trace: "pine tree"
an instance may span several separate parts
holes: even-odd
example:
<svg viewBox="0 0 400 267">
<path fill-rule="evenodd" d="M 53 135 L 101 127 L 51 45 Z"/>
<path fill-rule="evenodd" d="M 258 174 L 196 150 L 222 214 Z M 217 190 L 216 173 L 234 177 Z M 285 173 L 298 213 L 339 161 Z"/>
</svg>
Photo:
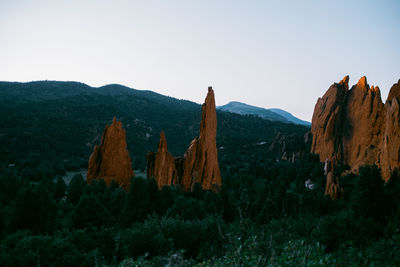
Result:
<svg viewBox="0 0 400 267">
<path fill-rule="evenodd" d="M 73 204 L 74 205 L 78 204 L 79 201 L 82 195 L 84 184 L 82 176 L 78 174 L 74 176 L 68 186 L 67 195 L 67 201 Z"/>
<path fill-rule="evenodd" d="M 54 199 L 58 200 L 64 197 L 65 197 L 66 189 L 66 185 L 64 181 L 61 177 L 62 176 L 58 176 L 56 183 L 54 186 L 54 190 L 53 193 Z"/>
</svg>

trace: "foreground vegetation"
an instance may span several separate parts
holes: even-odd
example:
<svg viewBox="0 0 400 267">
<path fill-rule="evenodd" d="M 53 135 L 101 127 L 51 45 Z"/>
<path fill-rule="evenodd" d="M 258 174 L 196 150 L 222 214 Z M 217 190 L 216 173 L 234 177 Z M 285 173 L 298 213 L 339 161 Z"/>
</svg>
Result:
<svg viewBox="0 0 400 267">
<path fill-rule="evenodd" d="M 342 178 L 345 198 L 335 202 L 323 195 L 322 167 L 313 156 L 308 158 L 294 163 L 280 161 L 273 165 L 265 161 L 256 164 L 266 172 L 256 174 L 253 166 L 230 172 L 225 169 L 225 182 L 220 193 L 206 192 L 197 185 L 192 193 L 183 193 L 180 188 L 164 187 L 160 191 L 153 179 L 133 178 L 129 194 L 112 183 L 108 188 L 103 180 L 86 185 L 80 175 L 76 175 L 67 187 L 61 178 L 32 183 L 21 177 L 17 170 L 3 167 L 0 178 L 0 266 L 92 266 L 96 265 L 147 266 L 174 263 L 181 265 L 214 266 L 266 266 L 300 265 L 305 266 L 398 265 L 400 257 L 400 211 L 399 207 L 400 185 L 398 177 L 393 177 L 387 185 L 383 183 L 378 169 L 374 166 L 363 167 L 358 176 L 352 175 Z M 303 182 L 311 177 L 316 182 L 313 190 L 306 188 Z"/>
</svg>

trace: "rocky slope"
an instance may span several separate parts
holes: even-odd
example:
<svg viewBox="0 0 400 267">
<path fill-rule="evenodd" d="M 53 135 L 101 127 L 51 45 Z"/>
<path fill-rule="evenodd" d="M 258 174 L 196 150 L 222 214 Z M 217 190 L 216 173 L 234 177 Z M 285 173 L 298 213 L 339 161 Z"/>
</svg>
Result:
<svg viewBox="0 0 400 267">
<path fill-rule="evenodd" d="M 202 106 L 202 117 L 200 125 L 200 135 L 193 140 L 182 158 L 173 158 L 167 150 L 165 134 L 161 132 L 160 139 L 157 153 L 150 152 L 148 155 L 148 178 L 154 177 L 160 188 L 165 185 L 179 184 L 184 191 L 192 190 L 195 183 L 201 184 L 202 188 L 206 190 L 217 190 L 221 185 L 221 176 L 218 161 L 218 153 L 216 145 L 217 122 L 215 100 L 214 92 L 210 86 L 205 102 Z"/>
<path fill-rule="evenodd" d="M 313 137 L 311 152 L 319 155 L 321 161 L 332 162 L 333 167 L 338 163 L 343 163 L 349 165 L 353 171 L 357 171 L 360 166 L 374 164 L 381 168 L 383 179 L 388 180 L 390 176 L 400 165 L 399 105 L 400 89 L 400 81 L 392 87 L 385 105 L 382 101 L 379 87 L 369 86 L 366 77 L 362 77 L 357 84 L 349 88 L 347 75 L 338 83 L 334 83 L 322 97 L 318 99 L 314 111 L 311 130 Z M 327 194 L 333 195 L 327 190 Z M 331 177 L 331 181 L 336 180 Z"/>
<path fill-rule="evenodd" d="M 98 146 L 96 145 L 92 154 L 89 159 L 89 162 L 87 176 L 87 183 L 90 183 L 94 180 L 104 179 L 107 185 L 110 185 L 112 180 L 116 181 L 121 186 L 128 191 L 131 180 L 134 175 L 132 168 L 131 158 L 127 149 L 126 136 L 125 131 L 122 126 L 122 123 L 114 118 L 112 124 L 106 126 L 101 139 L 101 144 Z"/>
</svg>

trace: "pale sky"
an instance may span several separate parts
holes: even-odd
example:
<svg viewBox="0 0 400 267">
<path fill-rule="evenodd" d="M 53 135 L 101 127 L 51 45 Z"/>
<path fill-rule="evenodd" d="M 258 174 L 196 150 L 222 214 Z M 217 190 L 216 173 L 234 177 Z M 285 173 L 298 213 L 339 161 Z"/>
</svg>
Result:
<svg viewBox="0 0 400 267">
<path fill-rule="evenodd" d="M 351 86 L 362 76 L 366 74 L 369 85 L 378 85 L 381 89 L 384 102 L 392 84 L 400 78 L 400 1 L 329 1 L 325 0 L 301 1 L 170 0 L 114 1 L 0 0 L 0 81 L 60 80 L 79 81 L 94 86 L 116 83 L 139 89 L 148 89 L 163 94 L 200 103 L 204 100 L 209 85 L 214 87 L 217 105 L 223 105 L 230 101 L 239 101 L 266 108 L 281 108 L 302 119 L 310 121 L 317 98 L 323 95 L 330 85 L 349 73 Z"/>
</svg>

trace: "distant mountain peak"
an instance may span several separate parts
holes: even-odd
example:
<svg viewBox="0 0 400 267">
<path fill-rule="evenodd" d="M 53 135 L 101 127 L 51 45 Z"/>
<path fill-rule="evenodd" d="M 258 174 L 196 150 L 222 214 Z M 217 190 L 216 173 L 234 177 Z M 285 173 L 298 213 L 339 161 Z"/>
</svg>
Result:
<svg viewBox="0 0 400 267">
<path fill-rule="evenodd" d="M 285 123 L 290 123 L 309 126 L 311 125 L 310 122 L 305 121 L 301 120 L 294 116 L 290 113 L 281 109 L 273 108 L 275 109 L 267 109 L 255 106 L 250 105 L 237 101 L 231 101 L 227 104 L 216 108 L 220 110 L 243 115 L 252 115 L 260 117 L 267 120 L 284 122 Z"/>
</svg>

